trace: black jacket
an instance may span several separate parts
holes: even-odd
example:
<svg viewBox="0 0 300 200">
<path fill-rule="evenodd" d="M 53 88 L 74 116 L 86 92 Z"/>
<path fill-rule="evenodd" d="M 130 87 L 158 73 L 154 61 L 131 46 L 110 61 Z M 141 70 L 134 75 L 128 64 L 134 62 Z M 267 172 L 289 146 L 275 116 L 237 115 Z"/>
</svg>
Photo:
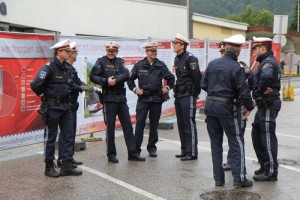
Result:
<svg viewBox="0 0 300 200">
<path fill-rule="evenodd" d="M 116 57 L 110 60 L 107 56 L 103 56 L 97 60 L 91 71 L 90 75 L 90 79 L 93 83 L 101 85 L 102 87 L 103 98 L 104 102 L 125 102 L 127 101 L 126 96 L 126 91 L 124 83 L 129 79 L 129 72 L 127 68 L 125 66 L 125 61 L 121 58 Z M 116 85 L 112 86 L 108 86 L 108 78 L 110 77 L 113 76 L 116 80 Z"/>
<path fill-rule="evenodd" d="M 202 89 L 206 91 L 208 96 L 213 96 L 225 98 L 230 99 L 241 99 L 244 105 L 247 110 L 251 111 L 254 107 L 252 100 L 251 93 L 246 81 L 243 68 L 238 64 L 236 55 L 231 53 L 226 53 L 225 56 L 213 60 L 209 63 L 204 75 L 202 82 Z M 232 111 L 231 106 L 227 103 L 219 101 L 209 100 L 207 98 L 205 106 L 205 112 L 207 115 L 219 117 L 232 117 Z"/>
<path fill-rule="evenodd" d="M 53 109 L 61 110 L 65 110 L 69 109 L 69 96 L 71 92 L 72 88 L 72 73 L 68 67 L 66 62 L 61 63 L 56 57 L 54 57 L 41 68 L 38 74 L 30 84 L 32 90 L 39 96 L 43 96 L 43 99 L 46 100 L 48 108 Z"/>
<path fill-rule="evenodd" d="M 174 85 L 175 79 L 174 75 L 173 75 L 165 64 L 165 63 L 157 59 L 156 58 L 154 62 L 152 65 L 148 62 L 147 58 L 144 58 L 144 59 L 136 63 L 131 71 L 130 79 L 129 79 L 127 83 L 130 90 L 132 90 L 137 87 L 136 86 L 135 81 L 133 80 L 138 79 L 138 87 L 144 91 L 144 95 L 138 97 L 144 102 L 163 102 L 161 89 L 163 88 L 162 80 L 166 80 L 167 82 L 167 86 L 169 86 L 169 89 L 172 89 Z"/>
<path fill-rule="evenodd" d="M 197 58 L 188 52 L 186 51 L 181 54 L 176 56 L 175 59 L 174 64 L 176 72 L 176 76 L 177 78 L 174 90 L 174 98 L 178 98 L 191 95 L 197 96 L 200 94 L 201 90 L 201 75 L 199 66 Z M 188 92 L 178 92 L 178 88 L 184 86 L 187 85 L 192 85 L 193 88 L 194 86 L 195 92 L 192 94 L 186 90 Z"/>
</svg>

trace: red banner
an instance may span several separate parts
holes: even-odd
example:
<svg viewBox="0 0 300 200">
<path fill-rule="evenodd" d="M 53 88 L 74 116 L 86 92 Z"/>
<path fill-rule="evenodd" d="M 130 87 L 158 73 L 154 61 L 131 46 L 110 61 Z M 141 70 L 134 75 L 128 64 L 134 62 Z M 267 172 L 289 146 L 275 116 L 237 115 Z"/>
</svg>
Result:
<svg viewBox="0 0 300 200">
<path fill-rule="evenodd" d="M 53 44 L 54 36 L 45 35 L 23 34 L 0 33 L 1 42 L 0 43 L 0 137 L 33 131 L 44 128 L 40 117 L 37 112 L 40 105 L 40 98 L 34 94 L 30 87 L 30 83 L 34 78 L 42 65 L 46 63 L 53 54 L 53 52 L 49 50 L 49 46 Z"/>
</svg>

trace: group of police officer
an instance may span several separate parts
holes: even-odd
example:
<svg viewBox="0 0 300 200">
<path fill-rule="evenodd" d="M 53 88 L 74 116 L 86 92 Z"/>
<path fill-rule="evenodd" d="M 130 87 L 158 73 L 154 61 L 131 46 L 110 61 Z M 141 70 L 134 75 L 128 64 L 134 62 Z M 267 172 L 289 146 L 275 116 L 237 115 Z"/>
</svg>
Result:
<svg viewBox="0 0 300 200">
<path fill-rule="evenodd" d="M 234 186 L 241 187 L 247 187 L 252 186 L 253 182 L 246 178 L 244 139 L 245 124 L 248 116 L 256 105 L 258 108 L 255 117 L 252 130 L 252 136 L 253 146 L 257 156 L 260 166 L 259 170 L 255 170 L 253 178 L 256 181 L 277 181 L 278 171 L 278 164 L 277 159 L 278 145 L 275 132 L 276 126 L 276 118 L 281 107 L 280 92 L 280 77 L 281 71 L 272 51 L 272 40 L 269 38 L 253 38 L 253 49 L 259 63 L 254 79 L 245 64 L 238 60 L 242 45 L 245 43 L 245 37 L 239 34 L 225 39 L 223 45 L 226 43 L 225 51 L 225 55 L 210 62 L 207 67 L 204 74 L 201 88 L 207 92 L 207 96 L 205 105 L 205 109 L 207 128 L 211 142 L 213 169 L 213 173 L 216 187 L 225 185 L 225 178 L 224 171 L 232 169 L 232 173 L 234 180 Z M 229 147 L 227 162 L 222 167 L 223 139 L 223 131 L 227 135 Z M 252 96 L 250 89 L 254 89 Z"/>
<path fill-rule="evenodd" d="M 105 43 L 106 55 L 97 60 L 90 73 L 90 80 L 94 83 L 100 85 L 102 89 L 100 97 L 104 107 L 103 111 L 106 127 L 107 160 L 112 163 L 118 163 L 115 141 L 115 129 L 116 115 L 120 119 L 128 152 L 128 160 L 135 161 L 146 161 L 145 157 L 140 156 L 146 119 L 149 112 L 150 129 L 147 150 L 150 157 L 157 157 L 158 126 L 163 102 L 169 99 L 168 93 L 172 88 L 174 92 L 177 122 L 181 145 L 181 153 L 175 156 L 183 161 L 196 160 L 198 156 L 197 144 L 198 142 L 195 118 L 196 112 L 196 101 L 202 88 L 207 92 L 205 109 L 207 128 L 211 141 L 213 172 L 216 186 L 222 186 L 225 182 L 224 170 L 232 170 L 235 186 L 242 187 L 252 186 L 252 182 L 246 178 L 244 143 L 244 134 L 247 118 L 256 104 L 258 108 L 253 125 L 252 134 L 253 145 L 261 167 L 255 171 L 254 181 L 276 181 L 278 173 L 277 153 L 278 149 L 277 139 L 275 133 L 277 115 L 280 109 L 281 103 L 279 96 L 280 84 L 280 68 L 273 56 L 272 48 L 272 40 L 268 38 L 254 38 L 254 51 L 260 64 L 254 78 L 250 70 L 242 61 L 238 61 L 238 57 L 245 38 L 241 35 L 235 35 L 224 40 L 223 46 L 220 50 L 225 52 L 223 56 L 210 62 L 202 78 L 197 58 L 186 50 L 190 42 L 178 33 L 172 43 L 174 51 L 177 55 L 174 62 L 175 72 L 177 80 L 164 63 L 157 58 L 158 43 L 152 42 L 145 45 L 146 57 L 135 64 L 130 74 L 125 65 L 125 61 L 117 56 L 120 47 L 116 42 L 110 41 Z M 77 99 L 79 92 L 91 90 L 78 77 L 77 73 L 72 65 L 76 60 L 77 51 L 75 44 L 70 44 L 69 40 L 64 40 L 51 47 L 54 51 L 54 57 L 45 65 L 41 69 L 31 84 L 32 89 L 42 100 L 40 112 L 46 125 L 45 136 L 45 175 L 52 177 L 71 175 L 81 175 L 82 171 L 75 169 L 77 165 L 82 163 L 73 159 L 76 130 L 76 111 L 78 107 Z M 136 109 L 136 126 L 134 135 L 126 97 L 125 81 L 128 86 L 138 97 Z M 222 154 L 223 130 L 228 137 L 229 149 L 227 163 L 222 167 Z M 58 125 L 60 129 L 58 164 L 62 166 L 59 174 L 55 169 L 55 142 L 58 131 Z M 253 102 L 250 89 L 253 89 Z M 134 83 L 137 78 L 138 84 Z"/>
</svg>

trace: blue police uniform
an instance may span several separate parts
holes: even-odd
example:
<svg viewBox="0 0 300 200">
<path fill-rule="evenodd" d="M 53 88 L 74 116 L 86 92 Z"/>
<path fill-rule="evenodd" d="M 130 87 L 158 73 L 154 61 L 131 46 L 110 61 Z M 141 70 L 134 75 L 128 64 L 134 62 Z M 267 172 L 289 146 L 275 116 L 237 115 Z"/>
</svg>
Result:
<svg viewBox="0 0 300 200">
<path fill-rule="evenodd" d="M 77 125 L 77 111 L 79 107 L 78 99 L 79 95 L 79 93 L 82 93 L 83 91 L 80 86 L 85 85 L 86 85 L 85 83 L 81 81 L 81 80 L 78 76 L 78 74 L 76 70 L 71 64 L 67 63 L 67 65 L 71 71 L 72 72 L 73 88 L 70 94 L 70 108 L 72 112 L 73 126 L 74 136 L 73 140 L 75 144 L 76 131 Z M 74 147 L 73 149 L 73 155 L 74 153 Z"/>
<path fill-rule="evenodd" d="M 90 79 L 93 83 L 101 85 L 102 89 L 104 105 L 103 111 L 104 117 L 105 122 L 107 126 L 106 134 L 107 152 L 108 159 L 114 162 L 118 162 L 116 159 L 117 151 L 116 153 L 115 138 L 115 126 L 116 116 L 118 115 L 122 126 L 125 140 L 128 151 L 129 160 L 133 160 L 138 157 L 138 152 L 137 152 L 134 138 L 132 125 L 130 119 L 129 108 L 127 104 L 126 93 L 126 89 L 123 84 L 129 79 L 129 71 L 125 67 L 125 63 L 123 59 L 116 57 L 110 60 L 107 56 L 103 56 L 97 60 L 90 74 Z M 116 80 L 116 84 L 113 86 L 108 86 L 108 78 L 113 76 Z"/>
<path fill-rule="evenodd" d="M 79 107 L 78 99 L 79 95 L 79 93 L 83 92 L 83 91 L 80 86 L 85 85 L 87 85 L 85 83 L 81 81 L 76 70 L 72 65 L 67 62 L 66 63 L 66 64 L 71 73 L 72 85 L 72 90 L 70 93 L 69 98 L 70 108 L 72 115 L 73 133 L 73 145 L 74 143 L 72 150 L 73 156 L 74 154 L 74 150 L 76 134 L 77 124 L 77 111 Z M 73 164 L 82 164 L 82 162 L 76 161 L 73 158 Z M 59 154 L 58 161 L 60 161 L 60 156 L 61 158 L 60 151 Z"/>
<path fill-rule="evenodd" d="M 71 71 L 67 68 L 67 64 L 65 61 L 62 63 L 55 57 L 40 69 L 39 74 L 35 78 L 30 84 L 33 91 L 39 96 L 43 95 L 43 101 L 41 106 L 43 110 L 47 109 L 47 120 L 48 134 L 46 143 L 45 154 L 45 162 L 53 162 L 55 151 L 55 143 L 58 131 L 58 125 L 60 129 L 60 136 L 59 147 L 61 155 L 61 159 L 62 163 L 73 160 L 73 155 L 72 151 L 73 145 L 73 136 L 72 115 L 69 104 L 69 95 L 72 89 L 71 84 Z"/>
<path fill-rule="evenodd" d="M 150 128 L 147 149 L 150 155 L 156 156 L 157 149 L 156 144 L 158 140 L 158 132 L 157 130 L 161 113 L 162 105 L 163 101 L 162 86 L 163 88 L 162 80 L 167 80 L 167 85 L 171 90 L 174 85 L 175 79 L 174 75 L 170 72 L 167 66 L 161 61 L 156 58 L 151 66 L 149 62 L 145 57 L 144 59 L 136 63 L 132 69 L 129 81 L 127 83 L 130 89 L 132 90 L 136 89 L 135 79 L 138 79 L 138 87 L 143 90 L 143 95 L 138 96 L 136 111 L 136 120 L 135 137 L 137 149 L 140 154 L 141 150 L 141 146 L 142 144 L 146 118 L 149 111 Z"/>
<path fill-rule="evenodd" d="M 251 91 L 253 90 L 254 84 L 254 74 L 250 68 L 242 61 L 238 61 L 238 62 L 242 68 L 243 66 L 244 72 L 244 73 L 246 80 L 248 86 Z M 229 165 L 224 164 L 224 170 L 226 171 L 231 169 L 231 165 L 230 167 L 231 161 L 231 157 L 232 153 L 229 148 L 227 158 L 227 162 Z M 241 134 L 243 135 L 245 134 L 246 124 L 247 126 L 247 122 L 246 120 L 242 120 L 241 123 Z M 244 108 L 243 104 L 244 103 L 240 102 L 241 106 L 241 112 L 243 112 Z"/>
<path fill-rule="evenodd" d="M 239 100 L 243 101 L 245 108 L 250 111 L 254 108 L 249 88 L 245 80 L 244 72 L 240 65 L 238 64 L 236 55 L 226 51 L 225 56 L 216 59 L 210 62 L 204 74 L 204 77 L 202 83 L 202 89 L 206 91 L 208 96 L 207 97 L 205 105 L 205 113 L 207 116 L 207 129 L 210 137 L 211 143 L 214 180 L 221 185 L 225 183 L 224 171 L 222 166 L 223 150 L 222 146 L 223 140 L 223 132 L 224 130 L 228 138 L 230 151 L 232 152 L 231 161 L 232 172 L 234 179 L 235 186 L 241 186 L 248 181 L 245 176 L 246 173 L 245 168 L 244 139 L 241 130 L 241 113 L 240 106 L 238 103 Z M 252 185 L 251 181 L 247 186 Z"/>
<path fill-rule="evenodd" d="M 196 124 L 195 120 L 196 110 L 196 102 L 197 98 L 201 91 L 201 75 L 199 66 L 197 58 L 188 52 L 186 51 L 176 56 L 174 64 L 175 65 L 177 81 L 174 87 L 175 107 L 176 112 L 178 129 L 180 137 L 181 145 L 181 154 L 175 157 L 183 157 L 182 160 L 184 160 L 184 156 L 189 157 L 193 159 L 197 159 L 198 153 L 197 145 L 198 143 Z"/>
<path fill-rule="evenodd" d="M 278 144 L 276 134 L 276 120 L 278 113 L 281 109 L 280 90 L 281 86 L 280 81 L 281 70 L 275 58 L 274 59 L 273 51 L 269 51 L 257 57 L 257 61 L 260 63 L 257 70 L 255 74 L 255 84 L 253 92 L 253 97 L 257 103 L 258 109 L 255 115 L 254 122 L 252 125 L 252 138 L 254 149 L 255 151 L 262 170 L 266 176 L 273 177 L 277 180 L 278 170 L 278 160 L 277 162 Z M 272 93 L 265 95 L 263 92 L 269 87 L 273 89 Z"/>
</svg>

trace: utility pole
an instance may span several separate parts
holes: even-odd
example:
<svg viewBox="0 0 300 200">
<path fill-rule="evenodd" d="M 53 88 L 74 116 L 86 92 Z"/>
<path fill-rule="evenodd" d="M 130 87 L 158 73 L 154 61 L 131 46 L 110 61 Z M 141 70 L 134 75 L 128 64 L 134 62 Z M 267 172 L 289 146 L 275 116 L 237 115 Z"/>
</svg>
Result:
<svg viewBox="0 0 300 200">
<path fill-rule="evenodd" d="M 297 8 L 298 6 L 297 19 L 297 32 L 299 32 L 299 0 L 298 1 L 298 5 Z"/>
<path fill-rule="evenodd" d="M 189 39 L 192 39 L 193 37 L 193 31 L 192 16 L 193 12 L 192 7 L 192 0 L 187 0 L 187 29 L 188 27 L 187 34 L 189 35 L 187 35 Z"/>
</svg>

